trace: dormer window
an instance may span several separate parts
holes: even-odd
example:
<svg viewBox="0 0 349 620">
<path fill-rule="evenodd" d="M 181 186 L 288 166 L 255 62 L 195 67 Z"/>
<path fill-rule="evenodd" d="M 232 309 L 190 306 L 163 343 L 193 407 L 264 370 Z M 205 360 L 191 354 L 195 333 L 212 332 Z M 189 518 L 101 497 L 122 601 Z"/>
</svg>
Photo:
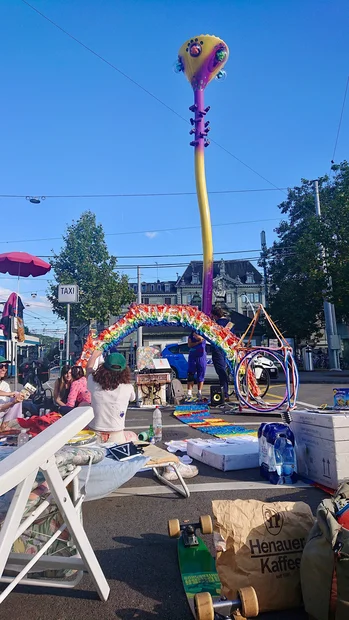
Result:
<svg viewBox="0 0 349 620">
<path fill-rule="evenodd" d="M 247 272 L 246 275 L 246 283 L 249 284 L 254 284 L 255 282 L 254 278 L 254 274 L 251 272 Z"/>
<path fill-rule="evenodd" d="M 193 272 L 192 274 L 191 283 L 192 284 L 199 284 L 199 274 Z"/>
<path fill-rule="evenodd" d="M 165 283 L 165 292 L 170 292 L 170 285 L 169 283 Z"/>
</svg>

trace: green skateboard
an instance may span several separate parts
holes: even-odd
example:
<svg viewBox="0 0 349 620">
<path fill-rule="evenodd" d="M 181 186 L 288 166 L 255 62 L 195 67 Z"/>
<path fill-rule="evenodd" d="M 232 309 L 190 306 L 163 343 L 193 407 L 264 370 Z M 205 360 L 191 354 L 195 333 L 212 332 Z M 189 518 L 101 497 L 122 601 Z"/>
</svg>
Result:
<svg viewBox="0 0 349 620">
<path fill-rule="evenodd" d="M 200 528 L 201 534 L 212 534 L 213 530 L 211 516 L 201 516 L 198 523 L 186 523 L 181 525 L 178 519 L 173 519 L 168 522 L 169 537 L 178 538 L 178 559 L 182 580 L 188 603 L 193 615 L 196 620 L 212 620 L 231 619 L 235 610 L 241 610 L 242 617 L 256 617 L 259 612 L 255 590 L 251 587 L 244 588 L 239 591 L 239 599 L 231 601 L 220 598 L 221 584 L 216 569 L 215 561 L 203 540 L 196 535 L 196 530 Z"/>
</svg>

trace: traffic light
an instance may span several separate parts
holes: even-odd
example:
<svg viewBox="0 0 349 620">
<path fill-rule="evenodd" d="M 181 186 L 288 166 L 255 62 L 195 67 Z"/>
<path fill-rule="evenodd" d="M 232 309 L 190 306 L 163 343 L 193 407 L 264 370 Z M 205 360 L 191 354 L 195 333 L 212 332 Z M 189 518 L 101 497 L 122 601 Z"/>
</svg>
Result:
<svg viewBox="0 0 349 620">
<path fill-rule="evenodd" d="M 64 339 L 60 339 L 59 342 L 59 351 L 63 351 L 64 349 Z"/>
</svg>

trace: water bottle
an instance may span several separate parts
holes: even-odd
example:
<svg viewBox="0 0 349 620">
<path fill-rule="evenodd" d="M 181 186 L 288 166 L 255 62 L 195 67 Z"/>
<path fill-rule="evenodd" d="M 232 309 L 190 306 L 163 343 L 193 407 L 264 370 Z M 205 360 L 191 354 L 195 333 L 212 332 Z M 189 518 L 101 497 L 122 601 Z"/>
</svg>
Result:
<svg viewBox="0 0 349 620">
<path fill-rule="evenodd" d="M 26 431 L 26 429 L 22 429 L 18 437 L 17 443 L 17 447 L 19 448 L 24 445 L 29 441 L 29 436 Z"/>
<path fill-rule="evenodd" d="M 281 433 L 277 438 L 274 445 L 274 451 L 276 470 L 273 477 L 274 479 L 269 481 L 278 484 L 291 484 L 295 482 L 297 478 L 295 464 L 295 459 L 294 448 L 291 441 L 287 438 L 285 434 Z"/>
<path fill-rule="evenodd" d="M 155 440 L 156 443 L 162 441 L 162 414 L 160 408 L 156 406 L 153 412 L 153 424 Z"/>
</svg>

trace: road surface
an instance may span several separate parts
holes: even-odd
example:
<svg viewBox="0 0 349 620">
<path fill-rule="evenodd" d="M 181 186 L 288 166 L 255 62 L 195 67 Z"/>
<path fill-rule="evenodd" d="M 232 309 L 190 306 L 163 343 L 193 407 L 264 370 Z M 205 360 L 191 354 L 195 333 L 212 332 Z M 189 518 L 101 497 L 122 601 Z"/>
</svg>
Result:
<svg viewBox="0 0 349 620">
<path fill-rule="evenodd" d="M 100 602 L 94 593 L 90 578 L 86 576 L 76 589 L 67 591 L 18 588 L 1 605 L 2 617 L 24 618 L 31 620 L 192 620 L 183 591 L 177 564 L 176 541 L 167 538 L 167 522 L 169 518 L 196 520 L 200 514 L 212 513 L 211 504 L 213 499 L 253 498 L 265 501 L 286 500 L 308 502 L 314 512 L 324 495 L 322 491 L 300 484 L 293 487 L 276 487 L 261 481 L 259 470 L 244 470 L 225 473 L 198 462 L 199 475 L 189 481 L 191 495 L 189 499 L 179 497 L 154 479 L 151 473 L 138 474 L 119 490 L 119 494 L 102 500 L 84 504 L 83 514 L 86 529 L 111 588 L 110 598 L 107 603 Z M 199 432 L 177 421 L 168 411 L 163 410 L 164 440 L 201 436 Z M 138 432 L 149 427 L 152 412 L 144 409 L 130 409 L 127 416 L 127 427 Z M 250 414 L 243 416 L 224 416 L 231 422 L 250 425 L 257 428 L 262 420 L 270 421 L 279 417 L 265 416 L 257 417 Z M 261 620 L 305 620 L 305 614 L 300 610 L 260 615 Z M 311 400 L 310 392 L 305 392 L 302 398 Z M 211 545 L 211 537 L 207 536 L 207 542 Z"/>
</svg>

